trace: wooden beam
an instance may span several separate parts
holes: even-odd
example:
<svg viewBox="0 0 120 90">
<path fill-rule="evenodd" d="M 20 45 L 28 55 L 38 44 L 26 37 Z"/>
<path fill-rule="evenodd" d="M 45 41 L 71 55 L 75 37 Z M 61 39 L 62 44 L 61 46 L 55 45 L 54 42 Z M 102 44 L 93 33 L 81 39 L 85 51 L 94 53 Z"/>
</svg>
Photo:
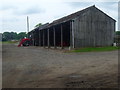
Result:
<svg viewBox="0 0 120 90">
<path fill-rule="evenodd" d="M 33 34 L 33 47 L 35 45 L 34 36 L 34 31 Z"/>
<path fill-rule="evenodd" d="M 72 21 L 70 21 L 70 45 L 69 49 L 73 48 L 72 47 Z"/>
<path fill-rule="evenodd" d="M 53 27 L 54 39 L 54 48 L 56 48 L 56 38 L 55 27 Z"/>
<path fill-rule="evenodd" d="M 47 32 L 48 36 L 48 49 L 50 47 L 50 43 L 49 36 L 49 29 L 47 29 L 48 34 Z"/>
<path fill-rule="evenodd" d="M 61 23 L 61 49 L 63 49 L 63 28 Z"/>
<path fill-rule="evenodd" d="M 72 34 L 72 45 L 74 49 L 75 47 L 74 36 L 74 32 L 73 21 L 71 22 Z"/>
<path fill-rule="evenodd" d="M 43 47 L 45 47 L 44 35 L 44 29 L 43 32 Z"/>
<path fill-rule="evenodd" d="M 39 46 L 41 46 L 41 38 L 40 29 L 39 32 Z"/>
</svg>

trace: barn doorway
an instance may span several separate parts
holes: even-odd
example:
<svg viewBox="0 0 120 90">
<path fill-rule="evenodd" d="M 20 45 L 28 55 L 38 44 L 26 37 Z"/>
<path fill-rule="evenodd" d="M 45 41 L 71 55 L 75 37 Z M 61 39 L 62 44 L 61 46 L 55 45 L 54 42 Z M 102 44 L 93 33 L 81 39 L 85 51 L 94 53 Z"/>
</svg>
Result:
<svg viewBox="0 0 120 90">
<path fill-rule="evenodd" d="M 70 46 L 70 21 L 62 23 L 55 26 L 55 34 L 56 34 L 56 46 L 59 47 L 63 46 L 63 47 L 69 47 Z M 61 29 L 63 29 L 61 30 Z M 61 39 L 63 39 L 61 40 Z M 61 34 L 62 34 L 62 35 Z M 62 37 L 62 38 L 61 38 Z"/>
</svg>

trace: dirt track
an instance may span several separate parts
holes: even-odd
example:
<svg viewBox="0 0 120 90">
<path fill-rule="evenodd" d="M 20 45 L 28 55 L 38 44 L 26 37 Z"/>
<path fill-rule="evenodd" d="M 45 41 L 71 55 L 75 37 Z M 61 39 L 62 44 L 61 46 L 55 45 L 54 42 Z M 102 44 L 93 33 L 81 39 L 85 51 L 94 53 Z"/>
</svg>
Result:
<svg viewBox="0 0 120 90">
<path fill-rule="evenodd" d="M 118 73 L 118 51 L 102 52 L 98 52 L 70 53 L 64 53 L 58 50 L 51 50 L 38 47 L 18 47 L 15 45 L 3 45 L 3 84 L 2 88 L 15 88 L 13 87 L 22 88 L 74 88 L 78 87 L 79 88 L 100 88 L 98 87 L 105 88 L 110 88 L 117 87 L 118 79 L 117 77 Z"/>
</svg>

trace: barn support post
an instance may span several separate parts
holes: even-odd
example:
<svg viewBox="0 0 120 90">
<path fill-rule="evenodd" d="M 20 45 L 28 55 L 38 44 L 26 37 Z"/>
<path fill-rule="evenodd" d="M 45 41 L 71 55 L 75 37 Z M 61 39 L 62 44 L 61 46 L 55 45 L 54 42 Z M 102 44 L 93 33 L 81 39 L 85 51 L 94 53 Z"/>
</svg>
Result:
<svg viewBox="0 0 120 90">
<path fill-rule="evenodd" d="M 40 29 L 39 31 L 39 46 L 41 46 L 41 40 L 40 35 L 41 37 L 40 33 Z"/>
<path fill-rule="evenodd" d="M 54 48 L 56 48 L 56 38 L 55 27 L 53 27 L 53 31 L 54 37 Z"/>
<path fill-rule="evenodd" d="M 63 27 L 61 23 L 61 49 L 63 49 Z"/>
<path fill-rule="evenodd" d="M 50 44 L 49 35 L 49 29 L 47 29 L 48 39 L 48 48 L 50 48 Z"/>
<path fill-rule="evenodd" d="M 75 48 L 75 44 L 74 35 L 74 31 L 73 27 L 74 29 L 73 25 L 73 21 L 74 21 L 73 19 L 71 23 L 72 35 L 72 45 L 73 47 L 71 48 Z"/>
<path fill-rule="evenodd" d="M 31 31 L 31 44 L 33 47 L 33 33 Z"/>
<path fill-rule="evenodd" d="M 45 42 L 44 39 L 45 41 L 44 36 L 44 29 L 43 31 L 43 47 L 45 47 Z"/>
<path fill-rule="evenodd" d="M 33 31 L 33 46 L 35 46 L 35 39 L 34 35 L 35 33 Z"/>
<path fill-rule="evenodd" d="M 36 32 L 34 32 L 34 46 L 36 46 Z"/>
<path fill-rule="evenodd" d="M 72 46 L 72 21 L 70 21 L 70 45 L 69 50 L 71 50 Z"/>
</svg>

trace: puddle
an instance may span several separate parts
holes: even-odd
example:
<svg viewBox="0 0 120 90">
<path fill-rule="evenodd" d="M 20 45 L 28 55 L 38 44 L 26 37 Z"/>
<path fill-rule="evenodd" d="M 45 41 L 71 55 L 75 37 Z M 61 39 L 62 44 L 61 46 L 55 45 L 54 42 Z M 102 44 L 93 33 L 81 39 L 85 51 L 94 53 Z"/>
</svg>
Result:
<svg viewBox="0 0 120 90">
<path fill-rule="evenodd" d="M 83 76 L 79 75 L 70 75 L 67 77 L 74 78 L 79 78 Z"/>
</svg>

